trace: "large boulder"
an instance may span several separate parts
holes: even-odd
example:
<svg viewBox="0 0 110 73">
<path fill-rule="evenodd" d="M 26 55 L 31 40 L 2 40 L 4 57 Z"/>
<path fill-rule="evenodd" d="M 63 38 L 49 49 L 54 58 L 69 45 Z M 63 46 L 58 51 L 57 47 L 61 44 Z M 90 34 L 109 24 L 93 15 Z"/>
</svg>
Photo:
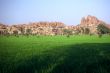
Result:
<svg viewBox="0 0 110 73">
<path fill-rule="evenodd" d="M 87 15 L 89 16 L 85 17 L 82 18 L 79 26 L 82 28 L 85 28 L 83 29 L 88 28 L 89 29 L 91 34 L 97 34 L 98 33 L 97 26 L 101 24 L 107 25 L 106 24 L 106 23 L 100 20 L 96 17 L 95 16 Z"/>
</svg>

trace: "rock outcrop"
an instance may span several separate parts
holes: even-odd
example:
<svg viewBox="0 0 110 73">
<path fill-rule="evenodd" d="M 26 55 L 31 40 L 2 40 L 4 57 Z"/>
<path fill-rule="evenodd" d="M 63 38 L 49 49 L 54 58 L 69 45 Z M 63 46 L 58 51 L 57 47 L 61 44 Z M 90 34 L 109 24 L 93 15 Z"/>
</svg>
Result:
<svg viewBox="0 0 110 73">
<path fill-rule="evenodd" d="M 81 23 L 79 24 L 87 26 L 90 25 L 97 25 L 101 23 L 102 23 L 99 19 L 94 16 L 87 15 L 89 16 L 85 17 L 84 16 L 81 20 Z"/>
<path fill-rule="evenodd" d="M 64 23 L 58 22 L 34 22 L 36 23 L 23 24 L 8 26 L 6 26 L 2 24 L 0 24 L 0 33 L 1 35 L 5 33 L 4 32 L 8 34 L 29 34 L 44 35 L 62 35 L 63 33 L 63 28 L 65 27 Z"/>
<path fill-rule="evenodd" d="M 82 34 L 86 33 L 90 34 L 88 33 L 92 34 L 96 34 L 98 33 L 97 26 L 101 24 L 103 24 L 107 27 L 110 28 L 110 25 L 108 25 L 104 22 L 100 20 L 94 16 L 92 16 L 88 15 L 87 17 L 83 17 L 81 20 L 80 24 L 76 26 L 66 26 L 64 23 L 60 22 L 37 22 L 26 24 L 20 24 L 16 25 L 8 26 L 5 25 L 0 23 L 0 35 L 9 34 L 26 34 L 41 35 L 61 35 L 65 34 L 63 32 L 64 29 L 71 30 L 73 34 Z"/>
<path fill-rule="evenodd" d="M 1 23 L 0 23 L 0 35 L 5 34 L 7 34 L 7 27 L 9 27 L 5 25 Z"/>
<path fill-rule="evenodd" d="M 88 15 L 87 17 L 83 17 L 81 20 L 81 22 L 79 26 L 83 28 L 83 29 L 88 28 L 91 34 L 97 34 L 98 33 L 97 26 L 101 24 L 107 25 L 106 24 L 106 23 L 100 20 L 94 16 Z"/>
</svg>

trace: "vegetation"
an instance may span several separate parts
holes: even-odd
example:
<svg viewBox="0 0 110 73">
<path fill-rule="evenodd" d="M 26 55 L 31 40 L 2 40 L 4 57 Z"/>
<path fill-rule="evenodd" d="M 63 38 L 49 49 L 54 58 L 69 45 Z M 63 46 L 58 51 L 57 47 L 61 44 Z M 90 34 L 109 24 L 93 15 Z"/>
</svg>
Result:
<svg viewBox="0 0 110 73">
<path fill-rule="evenodd" d="M 110 73 L 110 36 L 106 35 L 105 35 L 101 38 L 99 38 L 96 36 L 83 35 L 79 36 L 72 36 L 69 38 L 68 38 L 64 36 L 39 36 L 39 39 L 38 37 L 29 35 L 28 39 L 26 36 L 24 36 L 20 35 L 19 37 L 11 36 L 7 37 L 3 36 L 0 36 L 0 73 Z"/>
<path fill-rule="evenodd" d="M 31 34 L 31 29 L 27 29 L 26 31 L 28 35 Z"/>
<path fill-rule="evenodd" d="M 90 34 L 90 29 L 89 28 L 85 28 L 84 33 L 85 34 Z"/>
<path fill-rule="evenodd" d="M 14 36 L 18 35 L 18 31 L 14 30 L 16 31 L 13 31 L 13 35 L 16 35 Z"/>
<path fill-rule="evenodd" d="M 72 30 L 66 29 L 64 29 L 63 32 L 63 34 L 67 36 L 67 37 L 71 37 L 69 36 L 72 35 Z"/>
<path fill-rule="evenodd" d="M 105 27 L 107 26 L 103 24 L 99 24 L 97 28 L 97 30 L 98 30 L 100 34 L 106 34 L 110 33 L 110 29 L 107 27 Z"/>
</svg>

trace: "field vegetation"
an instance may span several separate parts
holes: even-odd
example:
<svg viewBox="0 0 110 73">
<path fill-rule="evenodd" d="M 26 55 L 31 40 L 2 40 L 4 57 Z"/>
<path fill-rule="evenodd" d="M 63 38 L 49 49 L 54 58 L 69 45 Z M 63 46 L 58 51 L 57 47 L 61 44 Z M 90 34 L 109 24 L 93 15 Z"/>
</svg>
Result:
<svg viewBox="0 0 110 73">
<path fill-rule="evenodd" d="M 28 36 L 19 35 L 18 37 L 16 36 L 0 36 L 0 73 L 110 73 L 110 35 L 103 35 L 100 39 L 98 36 L 94 35 L 90 36 L 91 35 L 79 35 L 69 36 L 69 38 L 65 36 L 34 36 L 30 35 L 27 37 Z"/>
</svg>

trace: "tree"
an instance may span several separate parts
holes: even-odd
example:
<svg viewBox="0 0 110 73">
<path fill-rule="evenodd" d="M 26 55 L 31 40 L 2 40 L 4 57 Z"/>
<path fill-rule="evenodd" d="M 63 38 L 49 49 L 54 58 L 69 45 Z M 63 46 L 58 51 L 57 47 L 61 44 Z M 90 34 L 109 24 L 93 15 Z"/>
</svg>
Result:
<svg viewBox="0 0 110 73">
<path fill-rule="evenodd" d="M 83 34 L 84 34 L 84 28 L 82 27 L 80 27 L 80 33 Z"/>
<path fill-rule="evenodd" d="M 25 31 L 23 27 L 20 27 L 19 30 L 20 30 L 22 35 L 26 32 Z"/>
<path fill-rule="evenodd" d="M 99 31 L 98 33 L 98 37 L 101 38 L 102 36 L 102 35 Z"/>
<path fill-rule="evenodd" d="M 14 30 L 13 33 L 15 36 L 18 36 L 18 31 L 16 30 Z"/>
<path fill-rule="evenodd" d="M 63 31 L 64 35 L 67 35 L 65 36 L 70 37 L 71 34 L 72 36 L 72 31 L 68 29 L 64 29 Z"/>
<path fill-rule="evenodd" d="M 98 33 L 102 34 L 106 34 L 110 33 L 110 29 L 104 24 L 99 24 L 97 28 L 98 32 Z"/>
<path fill-rule="evenodd" d="M 85 28 L 84 30 L 84 34 L 89 34 L 90 33 L 90 29 L 89 28 Z"/>
<path fill-rule="evenodd" d="M 26 29 L 26 34 L 27 36 L 31 34 L 32 33 L 31 29 Z"/>
<path fill-rule="evenodd" d="M 87 28 L 81 27 L 80 31 L 81 30 L 80 32 L 83 34 L 90 34 L 90 29 L 86 27 Z"/>
</svg>

